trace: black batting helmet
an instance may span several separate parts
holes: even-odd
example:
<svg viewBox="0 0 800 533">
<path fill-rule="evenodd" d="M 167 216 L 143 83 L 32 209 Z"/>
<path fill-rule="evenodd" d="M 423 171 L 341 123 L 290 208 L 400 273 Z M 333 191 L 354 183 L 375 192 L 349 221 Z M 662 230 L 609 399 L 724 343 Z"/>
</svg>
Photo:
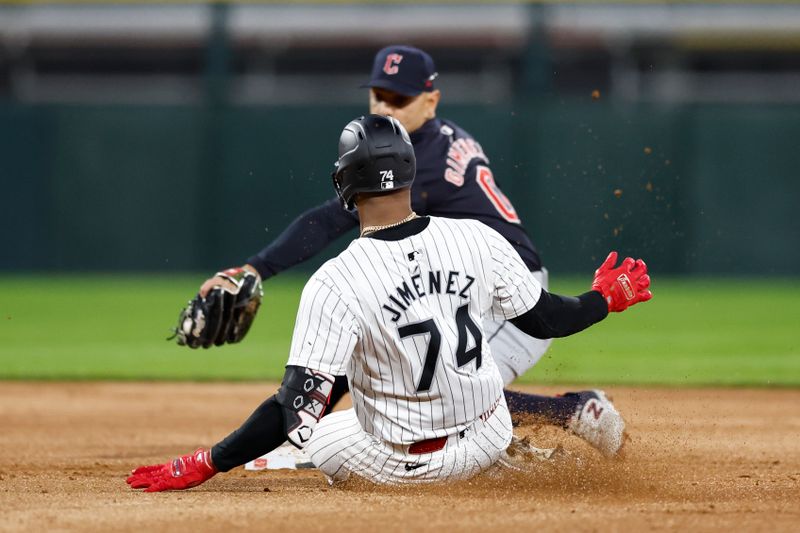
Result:
<svg viewBox="0 0 800 533">
<path fill-rule="evenodd" d="M 357 118 L 349 123 L 341 133 L 338 151 L 339 157 L 332 175 L 334 186 L 344 208 L 352 211 L 356 194 L 368 192 L 372 193 L 389 192 L 410 187 L 415 176 L 416 168 L 415 154 L 408 134 L 401 124 L 394 118 L 371 114 Z"/>
</svg>

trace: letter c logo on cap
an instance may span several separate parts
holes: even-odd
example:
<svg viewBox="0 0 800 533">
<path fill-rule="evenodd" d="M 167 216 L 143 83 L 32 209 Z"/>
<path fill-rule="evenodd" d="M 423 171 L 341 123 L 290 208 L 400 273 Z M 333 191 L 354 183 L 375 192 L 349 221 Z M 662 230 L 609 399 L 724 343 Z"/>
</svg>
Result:
<svg viewBox="0 0 800 533">
<path fill-rule="evenodd" d="M 386 59 L 385 66 L 384 64 L 383 71 L 388 75 L 392 75 L 397 74 L 399 70 L 398 65 L 403 60 L 403 56 L 399 54 L 389 54 Z"/>
</svg>

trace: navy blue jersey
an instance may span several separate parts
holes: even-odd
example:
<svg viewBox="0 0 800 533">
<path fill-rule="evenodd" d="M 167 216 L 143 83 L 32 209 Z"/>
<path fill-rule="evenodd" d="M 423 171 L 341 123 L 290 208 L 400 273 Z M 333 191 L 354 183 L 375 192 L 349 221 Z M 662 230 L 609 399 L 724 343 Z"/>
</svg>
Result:
<svg viewBox="0 0 800 533">
<path fill-rule="evenodd" d="M 412 208 L 418 214 L 454 218 L 465 218 L 479 220 L 505 237 L 517 251 L 528 268 L 532 271 L 542 269 L 539 255 L 523 227 L 513 205 L 501 191 L 489 166 L 489 161 L 479 144 L 465 131 L 450 121 L 434 118 L 410 135 L 415 150 L 417 171 L 411 193 Z M 358 215 L 343 209 L 337 197 L 301 214 L 276 240 L 256 255 L 246 260 L 266 279 L 317 254 L 334 240 L 349 230 L 358 226 Z"/>
</svg>

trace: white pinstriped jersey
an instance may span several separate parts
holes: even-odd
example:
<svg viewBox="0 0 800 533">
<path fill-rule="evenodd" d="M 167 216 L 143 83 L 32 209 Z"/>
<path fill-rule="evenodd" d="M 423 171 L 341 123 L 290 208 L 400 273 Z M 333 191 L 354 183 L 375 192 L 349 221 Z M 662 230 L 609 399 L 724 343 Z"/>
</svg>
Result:
<svg viewBox="0 0 800 533">
<path fill-rule="evenodd" d="M 541 286 L 505 238 L 481 222 L 431 217 L 426 229 L 400 240 L 355 239 L 343 253 L 323 265 L 305 285 L 298 312 L 288 365 L 302 366 L 336 375 L 347 375 L 357 417 L 364 430 L 389 443 L 403 445 L 459 433 L 494 406 L 502 394 L 503 382 L 492 358 L 482 324 L 484 317 L 510 319 L 534 307 L 541 293 Z"/>
</svg>

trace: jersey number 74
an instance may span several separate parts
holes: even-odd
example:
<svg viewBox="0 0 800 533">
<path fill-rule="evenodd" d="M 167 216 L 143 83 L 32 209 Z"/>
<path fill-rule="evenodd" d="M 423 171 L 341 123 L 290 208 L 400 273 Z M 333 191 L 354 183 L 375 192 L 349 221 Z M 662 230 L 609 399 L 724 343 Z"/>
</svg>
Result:
<svg viewBox="0 0 800 533">
<path fill-rule="evenodd" d="M 481 349 L 482 345 L 482 334 L 481 330 L 470 317 L 467 303 L 457 309 L 455 318 L 458 334 L 458 343 L 455 355 L 457 366 L 462 367 L 476 359 L 476 370 L 481 367 L 482 361 Z M 426 334 L 430 336 L 421 377 L 417 387 L 417 392 L 425 392 L 430 389 L 441 347 L 441 333 L 433 318 L 421 322 L 405 325 L 398 328 L 399 335 L 402 339 L 417 335 Z M 467 349 L 468 333 L 474 338 L 475 344 L 472 348 Z"/>
</svg>

